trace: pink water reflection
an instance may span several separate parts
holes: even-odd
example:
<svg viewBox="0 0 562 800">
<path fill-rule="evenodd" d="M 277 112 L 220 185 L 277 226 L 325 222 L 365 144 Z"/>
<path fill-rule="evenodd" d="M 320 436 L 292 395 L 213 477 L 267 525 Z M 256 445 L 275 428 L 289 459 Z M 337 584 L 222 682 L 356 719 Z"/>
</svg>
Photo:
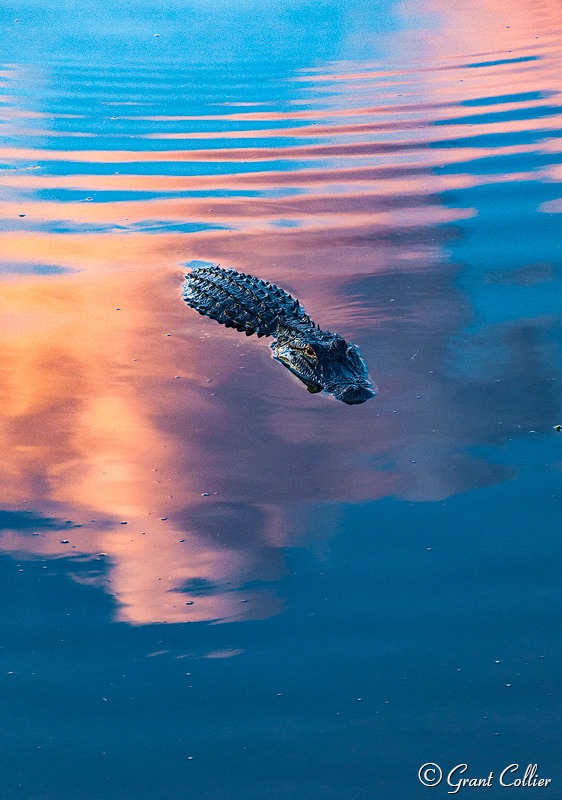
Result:
<svg viewBox="0 0 562 800">
<path fill-rule="evenodd" d="M 155 138 L 198 138 L 192 131 L 168 132 L 166 122 L 317 119 L 322 125 L 232 133 L 236 147 L 192 150 L 63 150 L 44 147 L 5 147 L 1 154 L 13 164 L 0 181 L 11 194 L 0 206 L 0 215 L 7 224 L 25 214 L 27 229 L 8 230 L 1 235 L 4 258 L 18 267 L 2 281 L 1 476 L 4 508 L 25 509 L 81 525 L 32 537 L 8 530 L 2 538 L 3 550 L 32 558 L 108 554 L 109 573 L 91 580 L 118 599 L 116 618 L 133 624 L 254 618 L 276 613 L 282 606 L 274 584 L 285 568 L 279 548 L 295 543 L 287 512 L 301 504 L 361 502 L 394 495 L 412 501 L 433 501 L 505 478 L 505 472 L 465 453 L 471 442 L 469 384 L 459 397 L 459 381 L 435 378 L 436 368 L 447 360 L 447 341 L 472 312 L 454 280 L 461 268 L 447 260 L 446 244 L 460 234 L 456 226 L 476 212 L 442 202 L 441 193 L 487 180 L 454 170 L 453 165 L 488 156 L 531 152 L 536 144 L 438 146 L 468 133 L 457 121 L 470 112 L 462 101 L 531 91 L 540 75 L 541 90 L 558 93 L 558 56 L 523 64 L 464 69 L 468 59 L 524 50 L 541 27 L 525 4 L 477 2 L 462 10 L 431 0 L 441 26 L 416 39 L 420 68 L 392 72 L 413 102 L 393 92 L 381 103 L 376 82 L 390 73 L 330 67 L 295 81 L 334 90 L 333 104 L 323 98 L 323 109 L 182 117 L 165 114 L 135 118 L 163 123 Z M 231 266 L 270 280 L 295 293 L 319 323 L 359 343 L 381 390 L 379 399 L 354 409 L 308 394 L 270 359 L 266 342 L 244 338 L 192 313 L 180 300 L 181 265 L 196 259 Z M 134 192 L 300 190 L 284 197 L 134 198 Z M 553 116 L 541 120 L 476 122 L 470 135 L 555 128 L 561 120 Z M 80 175 L 83 164 L 162 163 L 162 174 Z M 163 172 L 170 161 L 237 163 L 236 174 L 172 175 Z M 323 141 L 289 147 L 242 147 L 240 139 L 313 135 Z M 62 202 L 17 193 L 81 189 L 85 199 Z M 295 161 L 295 169 L 246 172 L 247 161 Z M 41 161 L 75 162 L 77 175 L 42 174 Z M 164 229 L 166 224 L 190 222 L 223 226 L 188 234 Z M 127 200 L 97 202 L 85 200 L 95 191 L 131 191 Z M 516 343 L 522 370 L 540 372 L 525 341 Z M 44 277 L 21 274 L 40 263 L 73 271 Z M 9 108 L 6 117 L 27 137 L 31 118 Z M 373 95 L 360 106 L 357 93 L 367 88 Z M 515 34 L 502 25 L 507 14 L 517 27 Z M 545 3 L 544 13 L 556 18 L 555 3 Z M 49 227 L 64 223 L 73 230 L 65 234 Z M 501 104 L 495 110 L 513 111 L 515 101 Z M 342 125 L 342 117 L 373 119 Z M 145 230 L 156 220 L 161 230 Z M 535 46 L 547 53 L 549 42 Z"/>
</svg>

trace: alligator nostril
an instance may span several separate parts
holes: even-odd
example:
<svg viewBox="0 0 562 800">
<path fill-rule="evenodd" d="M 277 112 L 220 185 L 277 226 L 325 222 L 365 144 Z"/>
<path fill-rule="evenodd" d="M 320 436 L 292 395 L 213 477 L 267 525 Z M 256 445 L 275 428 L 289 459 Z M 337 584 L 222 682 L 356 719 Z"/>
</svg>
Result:
<svg viewBox="0 0 562 800">
<path fill-rule="evenodd" d="M 348 386 L 343 389 L 343 391 L 338 393 L 334 392 L 335 397 L 347 404 L 360 404 L 365 402 L 375 396 L 376 392 L 371 388 L 364 386 Z"/>
</svg>

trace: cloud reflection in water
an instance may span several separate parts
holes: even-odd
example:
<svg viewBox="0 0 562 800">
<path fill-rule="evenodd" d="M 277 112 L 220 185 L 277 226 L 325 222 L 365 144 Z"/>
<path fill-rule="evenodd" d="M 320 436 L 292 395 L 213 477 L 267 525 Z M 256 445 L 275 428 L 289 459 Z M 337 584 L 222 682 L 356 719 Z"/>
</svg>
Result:
<svg viewBox="0 0 562 800">
<path fill-rule="evenodd" d="M 8 515 L 29 507 L 35 530 L 22 527 L 20 516 L 5 517 L 1 548 L 24 557 L 65 563 L 74 580 L 95 585 L 117 598 L 116 618 L 133 624 L 258 618 L 279 612 L 274 584 L 284 570 L 283 551 L 297 536 L 289 521 L 297 508 L 360 502 L 390 495 L 427 502 L 509 478 L 513 468 L 488 462 L 476 448 L 499 446 L 528 429 L 547 429 L 558 405 L 552 376 L 544 364 L 548 338 L 539 294 L 534 318 L 486 319 L 493 291 L 512 300 L 531 263 L 485 263 L 483 280 L 467 290 L 460 277 L 477 263 L 469 243 L 480 236 L 482 253 L 489 243 L 482 219 L 496 226 L 500 208 L 486 197 L 500 178 L 510 198 L 544 175 L 543 194 L 561 178 L 551 156 L 559 155 L 559 60 L 548 39 L 535 43 L 533 21 L 524 17 L 508 57 L 498 44 L 498 27 L 471 24 L 476 19 L 498 17 L 493 4 L 480 2 L 463 11 L 433 1 L 440 25 L 412 44 L 427 66 L 385 71 L 347 62 L 287 73 L 277 100 L 259 95 L 272 87 L 217 93 L 209 107 L 190 114 L 189 99 L 170 95 L 171 78 L 165 70 L 136 90 L 147 95 L 137 117 L 124 103 L 128 91 L 112 73 L 91 75 L 96 88 L 77 109 L 57 95 L 61 69 L 79 96 L 84 76 L 70 65 L 46 71 L 43 103 L 22 95 L 34 72 L 10 67 L 4 74 L 10 141 L 2 151 L 10 166 L 0 178 L 7 199 L 0 204 L 3 256 L 18 267 L 2 280 L 1 466 L 2 504 Z M 213 262 L 267 278 L 297 295 L 317 322 L 357 342 L 380 387 L 380 397 L 363 407 L 349 408 L 307 394 L 278 374 L 266 350 L 186 311 L 179 294 L 184 264 L 193 260 Z M 536 292 L 547 291 L 558 273 L 548 254 L 541 258 Z M 559 211 L 559 196 L 542 196 L 529 211 L 537 217 Z M 37 275 L 37 265 L 51 265 L 61 274 Z M 40 524 L 40 518 L 62 520 L 60 529 Z M 413 34 L 403 30 L 403 48 Z"/>
</svg>

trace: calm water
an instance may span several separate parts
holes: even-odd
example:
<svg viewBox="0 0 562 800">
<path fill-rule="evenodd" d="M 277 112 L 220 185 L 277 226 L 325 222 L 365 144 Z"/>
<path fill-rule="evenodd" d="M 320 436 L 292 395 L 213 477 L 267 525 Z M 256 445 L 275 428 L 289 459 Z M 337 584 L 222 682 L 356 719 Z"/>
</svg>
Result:
<svg viewBox="0 0 562 800">
<path fill-rule="evenodd" d="M 562 445 L 561 371 L 562 273 L 562 14 L 558 0 L 479 0 L 457 5 L 444 0 L 292 2 L 80 4 L 8 1 L 2 13 L 1 162 L 0 528 L 2 693 L 0 795 L 3 800 L 360 800 L 447 797 L 446 773 L 468 763 L 467 778 L 495 777 L 479 796 L 506 797 L 498 776 L 506 766 L 535 764 L 549 787 L 520 789 L 518 796 L 561 797 L 560 696 Z M 267 343 L 239 335 L 188 310 L 178 294 L 186 265 L 218 263 L 268 279 L 295 294 L 315 320 L 358 344 L 381 391 L 375 400 L 353 408 L 309 393 L 271 358 Z M 417 772 L 426 761 L 440 765 L 446 777 L 437 788 L 422 787 Z"/>
</svg>

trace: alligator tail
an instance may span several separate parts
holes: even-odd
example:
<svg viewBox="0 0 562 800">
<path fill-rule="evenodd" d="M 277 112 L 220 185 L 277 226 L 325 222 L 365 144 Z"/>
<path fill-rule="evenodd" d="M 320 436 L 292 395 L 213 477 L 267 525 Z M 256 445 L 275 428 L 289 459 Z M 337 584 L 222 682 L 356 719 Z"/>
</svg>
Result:
<svg viewBox="0 0 562 800">
<path fill-rule="evenodd" d="M 187 275 L 182 290 L 184 300 L 201 314 L 209 317 L 228 327 L 233 327 L 249 336 L 256 332 L 258 337 L 275 335 L 280 321 L 288 325 L 300 323 L 314 325 L 297 300 L 280 288 L 261 279 L 230 269 L 224 269 L 217 266 L 197 267 Z"/>
</svg>

